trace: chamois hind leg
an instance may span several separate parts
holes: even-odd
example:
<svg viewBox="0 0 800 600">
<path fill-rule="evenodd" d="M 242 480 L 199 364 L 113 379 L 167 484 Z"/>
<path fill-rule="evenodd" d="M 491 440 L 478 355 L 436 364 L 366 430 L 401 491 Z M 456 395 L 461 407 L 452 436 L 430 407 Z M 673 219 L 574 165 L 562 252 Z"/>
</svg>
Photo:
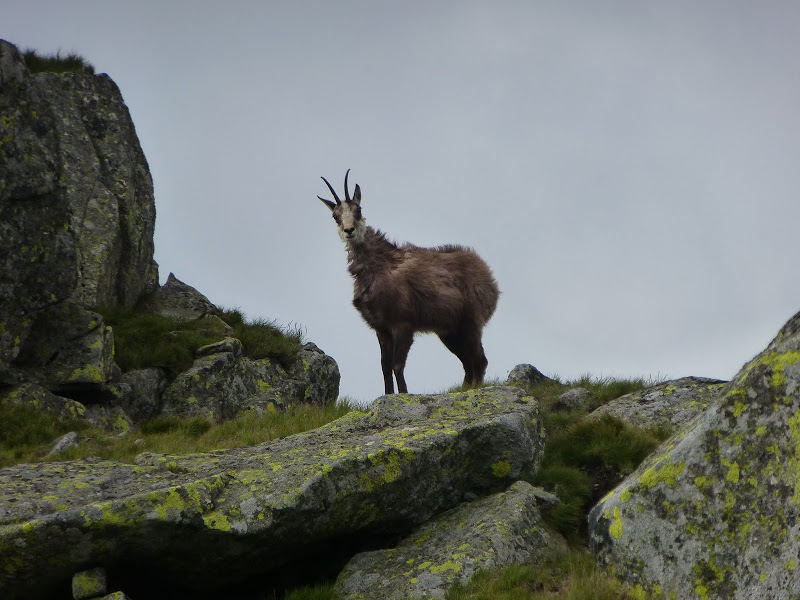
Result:
<svg viewBox="0 0 800 600">
<path fill-rule="evenodd" d="M 477 385 L 483 383 L 485 373 L 488 363 L 481 342 L 481 329 L 473 326 L 465 326 L 452 333 L 444 334 L 439 334 L 440 339 L 447 348 L 460 359 L 463 366 L 465 374 L 463 385 L 468 386 Z"/>
</svg>

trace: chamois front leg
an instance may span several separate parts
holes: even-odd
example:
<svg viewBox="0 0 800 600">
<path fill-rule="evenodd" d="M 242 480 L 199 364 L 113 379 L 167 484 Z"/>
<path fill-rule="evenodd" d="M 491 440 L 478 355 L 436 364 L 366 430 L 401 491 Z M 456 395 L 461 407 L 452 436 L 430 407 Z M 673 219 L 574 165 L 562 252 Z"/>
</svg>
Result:
<svg viewBox="0 0 800 600">
<path fill-rule="evenodd" d="M 392 367 L 397 384 L 399 393 L 408 393 L 406 382 L 404 376 L 404 370 L 408 354 L 413 341 L 413 330 L 406 328 L 393 331 L 394 349 L 394 357 Z"/>
<path fill-rule="evenodd" d="M 381 349 L 381 364 L 385 387 L 385 394 L 394 394 L 394 386 L 393 375 L 396 380 L 399 393 L 408 393 L 407 385 L 404 376 L 404 370 L 408 354 L 413 341 L 413 330 L 402 329 L 391 331 L 376 331 Z"/>
</svg>

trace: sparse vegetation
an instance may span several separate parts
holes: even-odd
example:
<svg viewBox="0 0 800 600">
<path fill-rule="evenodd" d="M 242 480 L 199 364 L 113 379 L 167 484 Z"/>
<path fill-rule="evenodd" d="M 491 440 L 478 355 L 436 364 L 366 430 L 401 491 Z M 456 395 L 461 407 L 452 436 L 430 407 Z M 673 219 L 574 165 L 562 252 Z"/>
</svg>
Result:
<svg viewBox="0 0 800 600">
<path fill-rule="evenodd" d="M 572 549 L 530 565 L 517 565 L 490 571 L 481 571 L 474 576 L 466 586 L 455 585 L 446 596 L 446 600 L 634 600 L 634 596 L 628 593 L 618 580 L 603 573 L 596 567 L 593 557 L 586 550 Z"/>
<path fill-rule="evenodd" d="M 156 419 L 141 425 L 138 432 L 122 437 L 111 436 L 105 431 L 93 428 L 81 420 L 58 420 L 30 407 L 0 404 L 0 467 L 25 462 L 36 462 L 44 460 L 67 460 L 94 456 L 131 463 L 140 452 L 172 453 L 180 454 L 257 445 L 275 439 L 317 428 L 342 416 L 356 408 L 354 403 L 343 397 L 337 403 L 326 406 L 298 404 L 284 411 L 268 412 L 262 416 L 251 413 L 234 420 L 217 424 L 200 417 L 183 420 L 173 416 Z M 70 431 L 76 431 L 85 439 L 77 446 L 56 457 L 46 458 L 54 440 Z"/>
<path fill-rule="evenodd" d="M 525 391 L 539 400 L 547 439 L 541 470 L 531 482 L 556 494 L 562 502 L 544 515 L 548 524 L 568 538 L 570 549 L 534 565 L 516 566 L 479 573 L 465 586 L 455 586 L 447 596 L 448 600 L 628 600 L 634 597 L 614 578 L 598 570 L 587 548 L 586 529 L 587 512 L 601 496 L 612 489 L 669 435 L 669 431 L 637 429 L 609 416 L 589 421 L 585 418 L 591 411 L 621 395 L 641 389 L 649 383 L 642 380 L 595 379 L 587 376 L 564 384 L 556 379 L 532 386 Z M 85 441 L 57 458 L 63 460 L 92 456 L 130 462 L 141 452 L 182 454 L 253 445 L 319 427 L 359 407 L 345 398 L 328 407 L 297 405 L 284 412 L 269 412 L 262 416 L 251 414 L 217 425 L 203 418 L 182 420 L 176 417 L 159 418 L 141 425 L 139 431 L 117 439 L 80 421 L 58 421 L 29 407 L 0 406 L 0 466 L 44 460 L 54 439 L 69 431 L 78 431 Z M 166 346 L 173 353 L 185 354 L 168 343 L 173 337 L 192 350 L 184 355 L 193 357 L 194 347 L 217 340 L 201 332 L 182 329 L 182 324 L 133 313 L 117 314 L 104 315 L 120 337 L 119 348 L 133 349 L 129 364 L 170 364 L 177 370 L 179 362 L 172 358 L 138 357 L 146 345 Z M 578 409 L 559 413 L 553 407 L 560 394 L 575 386 L 590 390 L 590 399 Z M 274 336 L 275 325 L 261 321 L 248 324 L 240 311 L 228 311 L 221 317 L 236 330 L 235 337 L 246 338 L 248 328 L 263 329 Z M 334 587 L 329 583 L 287 591 L 284 600 L 332 600 Z M 259 347 L 258 335 L 255 342 L 245 342 L 245 348 Z M 299 332 L 288 335 L 299 348 Z M 271 352 L 269 343 L 255 353 Z M 635 598 L 647 598 L 640 590 Z M 485 385 L 502 385 L 497 380 Z M 449 391 L 463 391 L 458 386 Z"/>
<path fill-rule="evenodd" d="M 191 367 L 197 348 L 219 341 L 223 338 L 218 322 L 205 319 L 181 321 L 148 312 L 117 307 L 109 308 L 100 307 L 96 311 L 103 315 L 105 322 L 113 328 L 115 344 L 115 362 L 125 371 L 157 366 L 166 369 L 172 377 Z M 257 359 L 267 358 L 274 359 L 287 369 L 293 362 L 303 343 L 301 332 L 297 330 L 284 330 L 274 323 L 261 319 L 247 321 L 240 310 L 222 310 L 220 318 L 233 329 L 232 336 L 242 341 L 245 355 Z"/>
<path fill-rule="evenodd" d="M 547 522 L 574 544 L 585 544 L 588 511 L 598 500 L 615 487 L 645 459 L 671 432 L 664 430 L 645 430 L 634 427 L 610 416 L 589 420 L 584 418 L 594 410 L 618 397 L 644 388 L 649 383 L 642 379 L 624 380 L 584 376 L 570 383 L 548 382 L 531 387 L 528 391 L 541 402 L 543 424 L 547 435 L 543 461 L 539 472 L 531 482 L 552 492 L 560 498 L 561 503 L 545 515 Z M 590 393 L 590 399 L 577 409 L 568 411 L 554 411 L 553 407 L 558 397 L 570 388 L 586 388 Z"/>
<path fill-rule="evenodd" d="M 40 54 L 37 50 L 29 49 L 23 52 L 23 58 L 28 70 L 32 73 L 50 72 L 53 73 L 76 73 L 95 74 L 94 66 L 89 63 L 85 58 L 74 52 L 62 55 L 60 50 L 53 54 Z"/>
<path fill-rule="evenodd" d="M 79 419 L 59 419 L 30 406 L 0 404 L 0 467 L 26 462 L 34 462 L 43 458 L 49 450 L 54 440 L 70 431 L 75 431 L 82 435 L 93 429 L 84 421 Z"/>
</svg>

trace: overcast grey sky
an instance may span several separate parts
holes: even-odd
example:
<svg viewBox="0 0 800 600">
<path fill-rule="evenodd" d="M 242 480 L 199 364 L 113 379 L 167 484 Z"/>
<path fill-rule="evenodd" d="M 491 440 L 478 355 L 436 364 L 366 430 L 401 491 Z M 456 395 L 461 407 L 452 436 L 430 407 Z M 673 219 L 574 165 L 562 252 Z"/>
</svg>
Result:
<svg viewBox="0 0 800 600">
<path fill-rule="evenodd" d="M 366 220 L 396 240 L 425 246 L 456 242 L 474 247 L 492 267 L 504 293 L 484 336 L 490 376 L 504 378 L 517 363 L 532 363 L 545 373 L 569 379 L 583 375 L 670 378 L 692 375 L 730 379 L 800 307 L 800 3 L 793 0 L 550 1 L 268 1 L 140 0 L 136 2 L 13 0 L 4 4 L 0 36 L 23 48 L 80 53 L 120 85 L 153 174 L 157 206 L 156 254 L 163 283 L 170 271 L 220 305 L 304 328 L 307 337 L 339 361 L 342 394 L 367 402 L 383 393 L 377 340 L 351 305 L 352 290 L 344 249 L 328 211 L 315 197 L 328 195 L 321 174 L 341 189 L 345 170 L 361 186 Z M 417 336 L 406 371 L 410 392 L 435 392 L 462 381 L 461 363 L 433 336 Z"/>
</svg>

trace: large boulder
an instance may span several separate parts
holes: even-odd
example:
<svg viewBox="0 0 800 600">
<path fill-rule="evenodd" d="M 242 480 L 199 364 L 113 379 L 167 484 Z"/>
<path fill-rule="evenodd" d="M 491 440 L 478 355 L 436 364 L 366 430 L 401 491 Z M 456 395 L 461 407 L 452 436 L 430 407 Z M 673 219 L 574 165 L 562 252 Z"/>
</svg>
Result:
<svg viewBox="0 0 800 600">
<path fill-rule="evenodd" d="M 753 598 L 787 599 L 800 597 L 800 514 L 800 313 L 785 325 L 768 347 L 751 361 L 723 389 L 708 411 L 663 445 L 628 478 L 592 510 L 589 519 L 591 542 L 600 562 L 612 568 L 617 575 L 629 583 L 668 598 L 741 600 Z"/>
<path fill-rule="evenodd" d="M 540 514 L 537 489 L 521 480 L 503 492 L 457 507 L 418 527 L 395 547 L 357 554 L 348 564 L 336 580 L 337 595 L 345 600 L 405 600 L 409 598 L 443 598 L 455 582 L 466 584 L 478 570 L 503 567 L 540 560 L 548 554 L 566 548 L 566 543 L 560 535 L 548 530 Z"/>
<path fill-rule="evenodd" d="M 133 306 L 143 294 L 158 287 L 157 266 L 152 257 L 155 208 L 151 176 L 127 108 L 115 83 L 106 75 L 29 73 L 16 47 L 0 39 L 0 247 L 0 386 L 28 380 L 19 361 L 31 356 L 30 339 L 36 329 L 60 329 L 62 306 L 88 308 L 109 305 Z M 46 379 L 57 378 L 56 386 L 73 384 L 72 373 L 64 371 L 64 379 L 51 370 Z M 79 381 L 93 380 L 95 373 L 87 372 Z"/>
<path fill-rule="evenodd" d="M 146 585 L 171 587 L 183 598 L 197 591 L 224 597 L 226 587 L 278 578 L 294 564 L 309 567 L 308 555 L 349 558 L 353 548 L 376 538 L 399 537 L 430 518 L 465 501 L 501 491 L 521 477 L 533 475 L 542 457 L 543 437 L 537 402 L 519 389 L 501 387 L 437 396 L 392 395 L 377 399 L 369 413 L 354 412 L 322 428 L 254 447 L 188 455 L 140 455 L 133 465 L 98 459 L 16 466 L 0 470 L 0 596 L 6 599 L 63 595 L 73 574 L 90 566 L 103 565 L 119 587 L 134 596 L 148 597 L 140 573 L 147 572 Z"/>
</svg>

